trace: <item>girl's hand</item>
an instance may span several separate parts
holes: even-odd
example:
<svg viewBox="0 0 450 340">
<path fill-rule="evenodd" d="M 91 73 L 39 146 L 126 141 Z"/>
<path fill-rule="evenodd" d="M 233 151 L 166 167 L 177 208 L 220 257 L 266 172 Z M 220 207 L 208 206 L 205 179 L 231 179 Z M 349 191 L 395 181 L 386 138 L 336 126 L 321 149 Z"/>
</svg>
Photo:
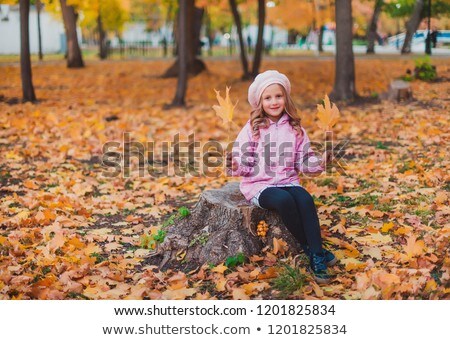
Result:
<svg viewBox="0 0 450 340">
<path fill-rule="evenodd" d="M 228 153 L 227 151 L 226 156 L 226 167 L 234 172 L 234 171 L 238 170 L 239 165 L 238 164 L 236 160 L 232 158 L 232 153 Z"/>
<path fill-rule="evenodd" d="M 325 151 L 322 156 L 321 167 L 326 168 L 327 163 L 328 164 L 331 164 L 333 159 L 333 155 L 332 152 L 326 151 Z"/>
</svg>

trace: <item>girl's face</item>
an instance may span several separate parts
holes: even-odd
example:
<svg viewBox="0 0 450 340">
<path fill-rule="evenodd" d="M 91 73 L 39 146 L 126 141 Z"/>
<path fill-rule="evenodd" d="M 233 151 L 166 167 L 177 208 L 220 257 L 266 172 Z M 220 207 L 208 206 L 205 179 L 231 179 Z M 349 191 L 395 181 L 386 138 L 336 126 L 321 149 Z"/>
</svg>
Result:
<svg viewBox="0 0 450 340">
<path fill-rule="evenodd" d="M 267 87 L 263 92 L 261 97 L 262 103 L 262 107 L 265 113 L 267 114 L 268 118 L 274 122 L 277 122 L 281 117 L 285 109 L 285 101 L 286 99 L 281 85 L 277 84 L 272 84 Z"/>
</svg>

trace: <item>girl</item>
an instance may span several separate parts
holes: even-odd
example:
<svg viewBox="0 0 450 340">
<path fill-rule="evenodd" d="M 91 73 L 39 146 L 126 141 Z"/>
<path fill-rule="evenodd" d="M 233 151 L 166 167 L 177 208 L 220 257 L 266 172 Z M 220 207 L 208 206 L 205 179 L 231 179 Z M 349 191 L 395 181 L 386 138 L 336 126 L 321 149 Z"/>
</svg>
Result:
<svg viewBox="0 0 450 340">
<path fill-rule="evenodd" d="M 250 86 L 248 92 L 248 100 L 253 109 L 249 120 L 239 134 L 233 146 L 232 154 L 228 155 L 227 171 L 230 176 L 243 176 L 240 189 L 244 196 L 256 206 L 266 209 L 274 209 L 279 213 L 285 225 L 299 242 L 310 260 L 310 268 L 316 281 L 320 283 L 328 283 L 331 278 L 326 267 L 336 264 L 337 260 L 333 254 L 322 247 L 319 221 L 315 205 L 312 197 L 299 183 L 298 172 L 313 175 L 319 175 L 324 169 L 326 161 L 330 161 L 330 156 L 324 154 L 321 160 L 315 156 L 310 146 L 310 140 L 300 123 L 300 119 L 290 94 L 291 87 L 288 79 L 285 75 L 273 70 L 269 70 L 258 75 Z"/>
</svg>

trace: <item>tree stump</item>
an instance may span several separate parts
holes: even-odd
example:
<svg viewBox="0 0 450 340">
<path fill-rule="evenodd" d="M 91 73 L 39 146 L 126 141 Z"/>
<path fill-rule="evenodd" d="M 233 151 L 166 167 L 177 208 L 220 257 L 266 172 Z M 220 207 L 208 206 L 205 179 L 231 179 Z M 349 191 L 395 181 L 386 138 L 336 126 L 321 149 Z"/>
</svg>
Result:
<svg viewBox="0 0 450 340">
<path fill-rule="evenodd" d="M 191 270 L 205 263 L 217 264 L 224 261 L 227 257 L 242 253 L 248 256 L 259 253 L 266 244 L 272 244 L 273 237 L 280 238 L 287 242 L 290 251 L 300 251 L 300 246 L 296 240 L 283 224 L 280 217 L 276 212 L 259 208 L 248 203 L 239 190 L 239 182 L 230 182 L 220 189 L 204 191 L 188 217 L 180 220 L 168 228 L 164 242 L 159 246 L 158 255 L 151 258 L 149 262 L 158 266 L 163 270 L 170 268 L 175 268 L 183 270 Z M 265 238 L 256 237 L 256 226 L 262 219 L 270 226 Z"/>
<path fill-rule="evenodd" d="M 403 100 L 407 100 L 412 99 L 412 91 L 409 83 L 405 81 L 401 80 L 395 80 L 390 83 L 389 89 L 387 93 L 387 99 L 392 100 L 399 102 Z"/>
</svg>

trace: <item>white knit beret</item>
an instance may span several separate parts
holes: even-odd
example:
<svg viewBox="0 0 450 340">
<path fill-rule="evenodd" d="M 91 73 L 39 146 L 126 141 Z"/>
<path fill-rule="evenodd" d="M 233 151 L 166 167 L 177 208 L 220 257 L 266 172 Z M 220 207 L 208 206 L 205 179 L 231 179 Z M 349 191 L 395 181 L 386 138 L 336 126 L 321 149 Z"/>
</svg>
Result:
<svg viewBox="0 0 450 340">
<path fill-rule="evenodd" d="M 253 108 L 257 107 L 260 101 L 260 98 L 264 90 L 270 85 L 275 84 L 279 84 L 284 87 L 289 96 L 291 89 L 290 80 L 283 74 L 275 70 L 268 70 L 258 75 L 250 86 L 248 90 L 248 100 L 250 104 Z"/>
</svg>

